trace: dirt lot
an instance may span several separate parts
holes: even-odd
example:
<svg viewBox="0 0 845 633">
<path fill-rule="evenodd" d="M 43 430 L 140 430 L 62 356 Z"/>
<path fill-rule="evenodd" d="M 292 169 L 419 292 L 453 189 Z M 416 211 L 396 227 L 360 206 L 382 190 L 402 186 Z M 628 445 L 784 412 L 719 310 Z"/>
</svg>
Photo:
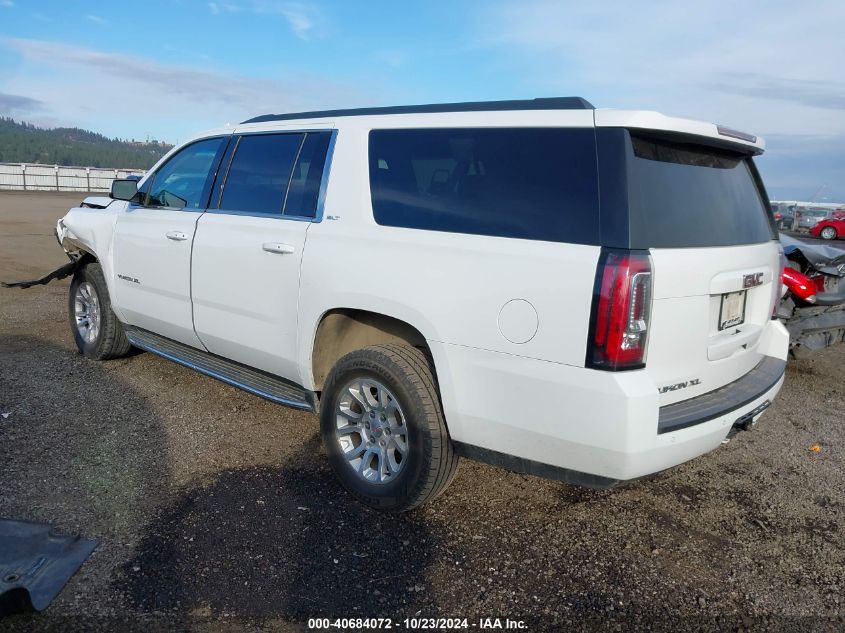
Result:
<svg viewBox="0 0 845 633">
<path fill-rule="evenodd" d="M 53 523 L 62 531 L 97 538 L 99 547 L 45 613 L 0 619 L 0 629 L 31 630 L 55 629 L 304 630 L 308 617 L 390 617 L 400 627 L 408 615 L 466 617 L 476 630 L 481 616 L 523 620 L 529 630 L 841 630 L 845 624 L 845 462 L 843 458 L 845 346 L 790 364 L 785 388 L 756 430 L 741 434 L 717 451 L 648 480 L 608 492 L 585 490 L 464 461 L 452 488 L 435 503 L 401 516 L 385 516 L 354 503 L 336 484 L 323 458 L 315 417 L 284 409 L 146 353 L 102 364 L 87 360 L 76 353 L 67 325 L 67 281 L 28 290 L 0 290 L 0 411 L 11 414 L 0 421 L 0 516 Z M 0 194 L 0 280 L 33 277 L 64 261 L 51 233 L 56 220 L 80 195 Z"/>
</svg>

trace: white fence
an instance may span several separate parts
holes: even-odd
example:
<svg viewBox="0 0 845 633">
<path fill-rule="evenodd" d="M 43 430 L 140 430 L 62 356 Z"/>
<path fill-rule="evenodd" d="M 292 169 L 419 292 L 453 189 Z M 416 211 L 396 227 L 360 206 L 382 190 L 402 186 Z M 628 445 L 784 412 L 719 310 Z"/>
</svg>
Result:
<svg viewBox="0 0 845 633">
<path fill-rule="evenodd" d="M 145 170 L 59 166 L 23 163 L 0 163 L 0 190 L 37 191 L 84 191 L 101 192 L 110 191 L 112 180 L 133 175 L 143 175 Z"/>
</svg>

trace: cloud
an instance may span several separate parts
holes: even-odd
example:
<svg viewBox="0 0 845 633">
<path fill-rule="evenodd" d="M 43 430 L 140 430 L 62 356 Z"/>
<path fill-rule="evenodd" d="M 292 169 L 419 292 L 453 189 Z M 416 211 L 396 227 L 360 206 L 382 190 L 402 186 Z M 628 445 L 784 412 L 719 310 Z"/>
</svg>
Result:
<svg viewBox="0 0 845 633">
<path fill-rule="evenodd" d="M 481 47 L 509 52 L 512 68 L 523 67 L 524 85 L 546 93 L 582 91 L 587 98 L 604 107 L 656 108 L 674 114 L 722 122 L 761 133 L 828 134 L 845 133 L 845 114 L 841 107 L 845 81 L 841 68 L 841 36 L 845 15 L 845 4 L 834 0 L 813 0 L 797 9 L 793 2 L 683 3 L 666 0 L 634 4 L 619 2 L 589 3 L 526 1 L 515 5 L 508 3 L 497 4 L 479 18 L 476 40 Z"/>
<path fill-rule="evenodd" d="M 108 21 L 100 16 L 93 14 L 85 15 L 86 19 L 99 25 L 104 25 L 108 24 Z"/>
<path fill-rule="evenodd" d="M 14 7 L 14 2 L 11 0 L 0 0 L 0 7 L 6 8 L 10 8 Z"/>
<path fill-rule="evenodd" d="M 838 85 L 829 80 L 824 81 L 800 78 L 786 78 L 754 73 L 743 74 L 728 72 L 715 74 L 715 80 L 709 85 L 715 90 L 730 94 L 768 100 L 777 100 L 811 107 L 845 111 L 845 84 Z"/>
<path fill-rule="evenodd" d="M 45 104 L 40 100 L 20 95 L 9 94 L 0 92 L 0 114 L 8 115 L 24 116 L 41 111 L 43 111 Z"/>
<path fill-rule="evenodd" d="M 815 194 L 818 202 L 845 202 L 845 134 L 830 136 L 798 135 L 772 135 L 767 140 L 770 149 L 756 161 L 759 167 L 771 199 L 812 200 Z"/>
<path fill-rule="evenodd" d="M 241 11 L 241 7 L 235 4 L 228 2 L 209 2 L 208 5 L 210 10 L 214 15 L 218 15 L 222 13 L 237 13 Z"/>
<path fill-rule="evenodd" d="M 788 1 L 738 3 L 725 1 L 692 3 L 658 0 L 649 3 L 607 2 L 598 3 L 525 0 L 517 4 L 502 2 L 487 7 L 476 17 L 474 46 L 496 59 L 500 72 L 521 77 L 516 86 L 534 96 L 581 94 L 599 107 L 655 109 L 674 115 L 716 122 L 765 136 L 769 149 L 759 161 L 769 188 L 782 196 L 809 195 L 824 182 L 830 182 L 825 194 L 845 200 L 845 151 L 839 149 L 845 137 L 845 75 L 842 71 L 842 28 L 845 23 L 845 4 L 838 0 L 810 0 L 800 5 Z"/>
<path fill-rule="evenodd" d="M 222 1 L 209 2 L 208 7 L 213 15 L 245 13 L 250 13 L 258 15 L 274 15 L 283 17 L 287 22 L 290 28 L 297 37 L 305 41 L 310 40 L 314 35 L 321 18 L 319 10 L 314 5 L 297 2 L 283 2 L 271 0 L 247 0 L 241 3 Z"/>
<path fill-rule="evenodd" d="M 281 5 L 277 7 L 268 9 L 266 12 L 271 13 L 275 12 L 285 17 L 294 33 L 301 39 L 308 40 L 315 25 L 313 11 L 304 5 Z"/>
<path fill-rule="evenodd" d="M 377 61 L 390 67 L 395 69 L 404 66 L 407 62 L 407 55 L 401 51 L 393 50 L 378 50 L 373 53 L 373 58 Z"/>
<path fill-rule="evenodd" d="M 85 47 L 34 39 L 5 38 L 0 43 L 20 55 L 24 63 L 15 76 L 4 83 L 7 90 L 30 95 L 63 119 L 110 133 L 125 136 L 134 128 L 138 137 L 148 133 L 173 140 L 173 129 L 181 130 L 180 135 L 198 128 L 237 122 L 258 114 L 326 108 L 361 104 L 373 96 L 357 88 L 317 76 L 295 75 L 282 79 L 254 78 L 191 66 L 162 64 L 147 58 L 99 51 Z M 114 131 L 103 130 L 106 120 L 116 127 Z M 191 127 L 185 130 L 186 121 Z"/>
</svg>

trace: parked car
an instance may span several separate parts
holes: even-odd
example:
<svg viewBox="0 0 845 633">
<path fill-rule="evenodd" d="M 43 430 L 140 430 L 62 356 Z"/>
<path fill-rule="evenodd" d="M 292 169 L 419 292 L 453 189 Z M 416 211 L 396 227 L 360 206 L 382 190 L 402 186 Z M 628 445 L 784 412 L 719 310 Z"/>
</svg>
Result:
<svg viewBox="0 0 845 633">
<path fill-rule="evenodd" d="M 794 215 L 795 207 L 793 206 L 781 203 L 771 203 L 771 207 L 774 219 L 779 230 L 791 230 L 794 226 Z"/>
<path fill-rule="evenodd" d="M 782 319 L 790 335 L 790 347 L 792 355 L 800 355 L 845 341 L 845 252 L 826 245 L 809 244 L 782 234 L 780 238 L 788 262 L 781 277 L 787 289 L 778 308 L 778 317 Z"/>
<path fill-rule="evenodd" d="M 820 208 L 811 208 L 800 209 L 798 213 L 798 223 L 795 228 L 798 230 L 809 230 L 816 226 L 821 221 L 831 217 L 832 211 L 828 209 Z"/>
<path fill-rule="evenodd" d="M 820 237 L 827 240 L 841 239 L 845 239 L 845 219 L 824 219 L 819 222 L 809 230 L 809 234 L 815 237 Z"/>
<path fill-rule="evenodd" d="M 114 181 L 111 206 L 73 209 L 57 223 L 58 237 L 76 266 L 69 298 L 69 323 L 80 353 L 99 361 L 122 356 L 135 345 L 278 403 L 318 413 L 327 457 L 341 483 L 365 503 L 383 509 L 408 510 L 441 493 L 453 478 L 460 455 L 576 484 L 605 488 L 674 466 L 718 447 L 730 431 L 754 424 L 781 388 L 789 342 L 785 326 L 771 318 L 780 297 L 781 249 L 753 157 L 764 150 L 762 140 L 735 130 L 644 112 L 596 110 L 581 98 L 450 104 L 260 116 L 229 129 L 209 131 L 172 150 L 140 181 Z"/>
</svg>

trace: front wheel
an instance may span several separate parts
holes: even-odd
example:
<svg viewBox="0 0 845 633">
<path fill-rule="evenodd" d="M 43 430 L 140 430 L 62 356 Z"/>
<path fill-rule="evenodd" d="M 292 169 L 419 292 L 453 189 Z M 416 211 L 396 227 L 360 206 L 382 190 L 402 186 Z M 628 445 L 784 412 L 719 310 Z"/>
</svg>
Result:
<svg viewBox="0 0 845 633">
<path fill-rule="evenodd" d="M 828 226 L 823 228 L 820 233 L 820 236 L 824 239 L 828 240 L 832 240 L 836 238 L 837 234 L 836 230 L 832 227 Z"/>
<path fill-rule="evenodd" d="M 120 357 L 128 353 L 131 347 L 120 323 L 112 310 L 106 282 L 100 264 L 96 263 L 89 263 L 75 272 L 70 288 L 69 301 L 69 319 L 72 333 L 79 351 L 85 356 L 98 360 L 103 360 Z"/>
<path fill-rule="evenodd" d="M 385 344 L 357 350 L 340 359 L 327 378 L 321 401 L 321 434 L 331 467 L 344 487 L 365 503 L 376 508 L 398 512 L 411 509 L 439 495 L 453 479 L 458 462 L 448 435 L 431 364 L 423 352 L 409 345 Z"/>
</svg>

